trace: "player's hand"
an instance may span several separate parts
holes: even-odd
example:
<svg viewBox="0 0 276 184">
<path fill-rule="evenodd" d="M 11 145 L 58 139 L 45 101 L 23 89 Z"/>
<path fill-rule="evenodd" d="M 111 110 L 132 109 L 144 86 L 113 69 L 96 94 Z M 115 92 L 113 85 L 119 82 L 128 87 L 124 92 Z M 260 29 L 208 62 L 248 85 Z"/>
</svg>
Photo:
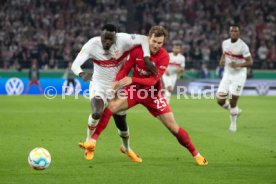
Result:
<svg viewBox="0 0 276 184">
<path fill-rule="evenodd" d="M 117 90 L 118 88 L 119 81 L 118 83 L 118 81 L 114 81 L 112 85 L 112 89 L 114 90 Z"/>
<path fill-rule="evenodd" d="M 220 60 L 219 65 L 220 67 L 224 67 L 225 65 L 225 60 Z"/>
<path fill-rule="evenodd" d="M 173 91 L 171 86 L 168 86 L 167 89 L 171 94 L 172 92 Z"/>
<path fill-rule="evenodd" d="M 235 62 L 231 62 L 229 65 L 233 68 L 236 68 L 240 66 L 236 63 Z"/>
<path fill-rule="evenodd" d="M 79 75 L 85 83 L 86 81 L 91 80 L 92 76 L 92 73 L 85 72 L 81 72 Z"/>
<path fill-rule="evenodd" d="M 158 75 L 157 74 L 157 69 L 155 65 L 154 66 L 153 62 L 151 62 L 149 57 L 144 57 L 144 63 L 146 67 L 150 74 Z"/>
<path fill-rule="evenodd" d="M 170 73 L 166 71 L 165 74 L 166 76 L 170 76 Z"/>
<path fill-rule="evenodd" d="M 184 71 L 185 70 L 181 67 L 178 67 L 176 71 L 178 73 L 180 73 Z"/>
<path fill-rule="evenodd" d="M 127 76 L 128 77 L 125 77 L 118 82 L 118 88 L 122 88 L 131 84 L 132 82 L 132 78 Z"/>
</svg>

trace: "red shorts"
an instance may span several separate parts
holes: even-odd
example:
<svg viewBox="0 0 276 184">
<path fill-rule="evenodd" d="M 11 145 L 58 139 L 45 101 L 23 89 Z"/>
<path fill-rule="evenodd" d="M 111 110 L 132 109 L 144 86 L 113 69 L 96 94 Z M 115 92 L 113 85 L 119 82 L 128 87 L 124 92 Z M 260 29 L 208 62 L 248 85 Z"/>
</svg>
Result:
<svg viewBox="0 0 276 184">
<path fill-rule="evenodd" d="M 29 83 L 29 85 L 33 85 L 34 84 L 39 85 L 39 81 L 37 80 L 31 80 Z"/>
<path fill-rule="evenodd" d="M 140 89 L 136 89 L 130 86 L 129 86 L 126 88 L 127 94 L 128 108 L 130 108 L 138 104 L 141 104 L 146 107 L 151 114 L 155 117 L 162 114 L 170 112 L 172 112 L 170 107 L 167 102 L 163 94 L 153 94 L 149 93 L 145 94 L 146 90 Z"/>
</svg>

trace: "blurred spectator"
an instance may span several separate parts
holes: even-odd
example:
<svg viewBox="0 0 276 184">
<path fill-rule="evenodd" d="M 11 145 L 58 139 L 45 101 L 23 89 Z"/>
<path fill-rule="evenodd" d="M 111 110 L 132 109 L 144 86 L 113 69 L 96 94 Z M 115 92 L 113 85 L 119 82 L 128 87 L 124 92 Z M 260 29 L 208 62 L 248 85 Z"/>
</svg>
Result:
<svg viewBox="0 0 276 184">
<path fill-rule="evenodd" d="M 224 71 L 224 67 L 222 67 L 218 65 L 215 72 L 216 76 L 216 78 L 220 78 L 220 80 L 223 76 Z"/>
<path fill-rule="evenodd" d="M 252 79 L 254 75 L 253 76 L 253 72 L 252 67 L 248 67 L 247 70 L 247 79 Z"/>
<path fill-rule="evenodd" d="M 276 44 L 274 43 L 271 49 L 270 49 L 268 58 L 269 64 L 268 65 L 269 69 L 275 69 L 276 67 Z"/>
<path fill-rule="evenodd" d="M 207 64 L 203 64 L 202 63 L 201 68 L 198 73 L 198 78 L 203 79 L 208 79 L 209 77 L 209 71 L 207 67 Z"/>
<path fill-rule="evenodd" d="M 29 82 L 25 92 L 25 94 L 28 94 L 28 92 L 30 88 L 32 85 L 36 85 L 38 88 L 41 94 L 43 94 L 43 91 L 40 85 L 39 79 L 40 75 L 39 70 L 37 63 L 36 59 L 35 61 L 34 59 L 31 65 L 31 67 L 29 71 Z"/>
<path fill-rule="evenodd" d="M 73 91 L 72 89 L 73 93 L 71 94 L 75 94 L 75 90 L 76 84 L 75 79 L 75 75 L 71 69 L 72 63 L 73 62 L 70 62 L 69 61 L 68 66 L 65 73 L 64 74 L 64 78 L 68 79 L 67 80 L 67 81 L 64 92 L 66 93 L 64 94 L 67 94 L 69 89 L 70 89 L 70 84 L 71 84 Z"/>
<path fill-rule="evenodd" d="M 268 65 L 268 54 L 269 50 L 268 50 L 267 46 L 266 46 L 264 41 L 262 41 L 260 46 L 257 50 L 258 58 L 260 62 L 260 65 L 262 69 L 267 69 Z"/>
<path fill-rule="evenodd" d="M 132 0 L 132 6 L 127 6 L 130 2 L 126 0 L 99 0 L 95 1 L 79 0 L 51 0 L 47 1 L 37 0 L 2 0 L 0 8 L 0 67 L 7 69 L 20 67 L 27 68 L 30 66 L 31 58 L 35 50 L 37 53 L 37 59 L 39 67 L 46 69 L 66 68 L 67 64 L 74 58 L 81 48 L 85 41 L 94 36 L 99 35 L 100 29 L 107 22 L 117 25 L 121 31 L 128 31 L 127 29 L 135 30 L 139 33 L 146 33 L 151 26 L 159 24 L 165 26 L 169 32 L 169 36 L 166 47 L 170 52 L 172 45 L 172 40 L 178 39 L 183 42 L 183 51 L 188 60 L 187 69 L 194 68 L 199 70 L 202 63 L 208 63 L 209 69 L 215 69 L 217 65 L 221 50 L 220 42 L 228 37 L 227 29 L 228 25 L 234 23 L 238 24 L 242 27 L 241 36 L 250 47 L 255 62 L 262 57 L 263 65 L 253 65 L 257 68 L 269 68 L 274 67 L 273 53 L 269 54 L 275 44 L 276 34 L 276 1 L 270 0 L 255 1 L 253 0 L 215 0 L 211 1 L 199 0 Z M 128 20 L 130 12 L 133 16 L 133 20 Z M 263 41 L 265 45 L 259 46 Z"/>
</svg>

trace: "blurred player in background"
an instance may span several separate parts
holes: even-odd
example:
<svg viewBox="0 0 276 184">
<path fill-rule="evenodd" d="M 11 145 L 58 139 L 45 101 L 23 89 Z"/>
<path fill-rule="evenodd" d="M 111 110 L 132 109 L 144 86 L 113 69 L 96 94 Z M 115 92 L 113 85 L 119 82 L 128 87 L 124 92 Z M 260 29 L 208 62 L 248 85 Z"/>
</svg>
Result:
<svg viewBox="0 0 276 184">
<path fill-rule="evenodd" d="M 223 53 L 220 60 L 220 65 L 224 67 L 224 73 L 217 92 L 217 101 L 219 105 L 226 109 L 230 109 L 230 121 L 231 121 L 230 125 L 229 130 L 236 133 L 237 127 L 237 120 L 238 116 L 241 112 L 241 109 L 238 108 L 237 104 L 239 97 L 242 93 L 244 85 L 246 80 L 247 72 L 247 67 L 253 64 L 252 58 L 249 49 L 247 45 L 243 40 L 239 38 L 240 34 L 240 27 L 236 25 L 232 25 L 229 29 L 230 38 L 223 41 L 222 46 L 222 51 Z M 225 100 L 229 97 L 229 101 Z"/>
<path fill-rule="evenodd" d="M 144 52 L 145 61 L 150 70 L 154 73 L 156 72 L 155 66 L 150 62 L 149 57 L 150 56 L 148 40 L 146 36 L 122 33 L 117 33 L 117 28 L 111 24 L 106 24 L 102 29 L 101 36 L 91 38 L 83 47 L 74 61 L 71 69 L 75 74 L 79 76 L 85 81 L 91 80 L 89 89 L 92 114 L 88 118 L 87 136 L 86 141 L 89 141 L 91 136 L 96 129 L 97 124 L 104 108 L 107 104 L 110 93 L 112 89 L 112 85 L 118 72 L 124 64 L 127 56 L 132 48 L 137 45 L 141 45 Z M 113 118 L 118 129 L 119 135 L 121 136 L 124 149 L 128 154 L 131 160 L 135 161 L 140 159 L 131 149 L 129 145 L 129 130 L 126 121 L 126 112 L 121 112 L 117 114 L 114 114 Z M 94 69 L 93 78 L 91 73 L 85 72 L 81 69 L 81 64 L 82 66 L 87 59 L 91 59 L 94 65 Z M 85 149 L 85 158 L 88 160 L 92 160 L 94 156 L 94 150 L 89 149 Z M 83 148 L 83 147 L 80 143 L 80 147 Z"/>
<path fill-rule="evenodd" d="M 172 52 L 170 53 L 169 54 L 170 59 L 169 64 L 165 73 L 162 77 L 164 86 L 165 90 L 166 88 L 165 95 L 166 99 L 169 104 L 170 99 L 173 89 L 174 89 L 178 74 L 183 72 L 184 71 L 185 63 L 185 58 L 181 53 L 181 42 L 179 41 L 174 41 L 173 44 Z"/>
<path fill-rule="evenodd" d="M 43 90 L 42 89 L 39 81 L 40 75 L 39 69 L 37 64 L 37 60 L 35 59 L 33 59 L 32 62 L 31 67 L 29 71 L 29 80 L 28 85 L 25 91 L 25 95 L 26 93 L 27 95 L 30 88 L 32 85 L 36 85 L 38 88 L 41 94 L 43 94 Z"/>
<path fill-rule="evenodd" d="M 124 91 L 126 94 L 125 98 L 120 96 L 110 101 L 109 105 L 105 110 L 100 120 L 97 128 L 95 132 L 92 136 L 93 140 L 97 140 L 100 134 L 106 127 L 111 116 L 117 112 L 128 109 L 138 104 L 145 106 L 152 115 L 160 120 L 164 125 L 178 140 L 181 145 L 187 148 L 194 158 L 198 165 L 207 165 L 208 161 L 201 155 L 199 153 L 194 146 L 187 132 L 176 123 L 172 111 L 163 95 L 161 78 L 167 68 L 169 61 L 169 56 L 166 50 L 162 47 L 165 41 L 167 34 L 166 30 L 160 26 L 153 26 L 149 32 L 149 40 L 151 55 L 151 59 L 155 64 L 158 70 L 158 76 L 154 75 L 148 72 L 144 64 L 143 57 L 143 51 L 141 47 L 137 47 L 132 50 L 129 58 L 123 68 L 116 77 L 116 81 L 113 85 L 114 90 L 126 87 Z M 95 149 L 95 145 L 93 141 L 88 141 L 83 144 L 85 148 Z M 133 69 L 133 76 L 128 78 L 127 74 Z M 121 148 L 121 152 L 125 153 L 125 149 Z"/>
<path fill-rule="evenodd" d="M 66 95 L 69 89 L 70 89 L 70 84 L 72 85 L 73 89 L 73 95 L 75 92 L 76 83 L 75 80 L 75 76 L 72 70 L 71 71 L 72 63 L 73 62 L 70 62 L 69 61 L 68 66 L 64 74 L 64 78 L 68 79 L 67 80 L 67 81 L 64 92 L 65 92 Z"/>
</svg>

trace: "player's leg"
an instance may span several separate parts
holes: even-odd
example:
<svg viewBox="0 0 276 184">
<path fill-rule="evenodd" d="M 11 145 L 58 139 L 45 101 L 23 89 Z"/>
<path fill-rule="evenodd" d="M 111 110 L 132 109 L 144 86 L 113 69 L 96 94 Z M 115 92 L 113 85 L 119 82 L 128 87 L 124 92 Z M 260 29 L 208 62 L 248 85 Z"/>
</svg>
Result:
<svg viewBox="0 0 276 184">
<path fill-rule="evenodd" d="M 70 84 L 70 80 L 68 78 L 67 80 L 64 92 L 65 92 L 66 95 L 69 88 Z"/>
<path fill-rule="evenodd" d="M 191 153 L 195 160 L 198 165 L 207 165 L 208 163 L 208 162 L 197 150 L 193 144 L 192 141 L 189 136 L 188 132 L 182 128 L 177 124 L 175 120 L 172 112 L 168 112 L 168 113 L 161 114 L 156 117 L 166 126 L 166 127 L 177 139 L 179 143 L 183 146 Z"/>
<path fill-rule="evenodd" d="M 43 90 L 41 86 L 39 81 L 37 79 L 36 82 L 35 82 L 38 87 L 39 90 L 41 94 L 43 94 Z"/>
<path fill-rule="evenodd" d="M 90 104 L 92 112 L 92 118 L 96 120 L 100 119 L 100 117 L 104 109 L 104 105 L 105 103 L 102 97 L 98 95 L 96 95 L 91 99 Z"/>
<path fill-rule="evenodd" d="M 207 165 L 208 163 L 206 159 L 198 153 L 198 152 L 195 148 L 187 132 L 177 124 L 175 120 L 172 112 L 170 107 L 167 103 L 163 96 L 156 96 L 155 98 L 151 98 L 151 97 L 146 100 L 140 102 L 149 110 L 149 111 L 152 115 L 158 118 L 165 126 L 177 139 L 181 145 L 188 149 L 189 151 L 195 159 L 196 163 L 199 165 Z"/>
<path fill-rule="evenodd" d="M 108 105 L 105 109 L 101 116 L 101 117 L 97 126 L 97 128 L 95 132 L 91 137 L 92 139 L 97 140 L 101 133 L 106 127 L 110 119 L 113 114 L 123 110 L 126 110 L 128 107 L 128 103 L 127 99 L 118 98 L 114 98 L 116 99 L 110 101 Z"/>
<path fill-rule="evenodd" d="M 165 94 L 164 95 L 168 103 L 169 103 L 173 88 L 172 90 L 172 83 L 171 76 L 169 76 L 165 74 L 162 76 L 162 78 L 165 90 Z"/>
<path fill-rule="evenodd" d="M 233 82 L 230 86 L 230 90 L 229 88 L 230 94 L 230 113 L 230 121 L 231 121 L 229 129 L 232 132 L 236 132 L 237 130 L 237 120 L 239 115 L 241 111 L 238 107 L 237 104 L 240 95 L 241 95 L 243 88 L 244 83 L 243 81 L 239 82 Z"/>
<path fill-rule="evenodd" d="M 75 79 L 71 79 L 71 80 L 73 87 L 73 94 L 75 94 L 75 92 L 76 84 Z"/>
<path fill-rule="evenodd" d="M 116 114 L 113 114 L 113 117 L 118 130 L 119 136 L 120 136 L 122 140 L 122 144 L 120 148 L 120 151 L 125 154 L 134 162 L 142 162 L 142 158 L 141 158 L 130 148 L 129 139 L 130 135 L 129 133 L 129 129 L 126 122 L 126 116 L 125 111 L 122 111 Z"/>
<path fill-rule="evenodd" d="M 88 122 L 87 135 L 86 141 L 92 140 L 91 139 L 91 137 L 93 133 L 94 133 L 99 120 L 99 118 L 102 113 L 104 109 L 104 107 L 107 102 L 107 101 L 104 90 L 105 91 L 106 90 L 104 86 L 99 85 L 99 84 L 94 82 L 90 82 L 89 90 L 90 100 L 91 113 L 88 118 Z M 92 141 L 96 142 L 95 140 Z"/>
<path fill-rule="evenodd" d="M 88 160 L 92 160 L 94 156 L 94 152 L 96 141 L 91 138 L 96 129 L 98 122 L 97 115 L 95 119 L 95 114 L 93 117 L 93 111 L 94 113 L 96 108 L 98 110 L 97 113 L 102 113 L 106 100 L 105 98 L 103 86 L 98 85 L 97 83 L 93 83 L 91 82 L 89 87 L 90 103 L 92 113 L 89 115 L 88 119 L 87 134 L 86 138 L 86 142 L 82 143 L 83 142 L 79 143 L 79 146 L 84 149 L 85 149 L 85 158 Z"/>
<path fill-rule="evenodd" d="M 227 76 L 224 76 L 219 85 L 217 92 L 217 101 L 218 105 L 219 105 L 225 109 L 228 110 L 230 109 L 230 105 L 228 100 L 227 99 L 229 91 L 230 80 L 229 80 Z"/>
<path fill-rule="evenodd" d="M 28 85 L 25 91 L 25 94 L 28 94 L 28 92 L 32 84 L 31 80 L 30 82 L 29 80 Z"/>
<path fill-rule="evenodd" d="M 122 140 L 122 144 L 125 150 L 130 150 L 129 139 L 129 129 L 127 125 L 126 118 L 126 112 L 124 111 L 120 112 L 119 112 L 115 114 L 113 114 L 113 118 L 116 126 L 118 130 L 118 133 Z"/>
</svg>

